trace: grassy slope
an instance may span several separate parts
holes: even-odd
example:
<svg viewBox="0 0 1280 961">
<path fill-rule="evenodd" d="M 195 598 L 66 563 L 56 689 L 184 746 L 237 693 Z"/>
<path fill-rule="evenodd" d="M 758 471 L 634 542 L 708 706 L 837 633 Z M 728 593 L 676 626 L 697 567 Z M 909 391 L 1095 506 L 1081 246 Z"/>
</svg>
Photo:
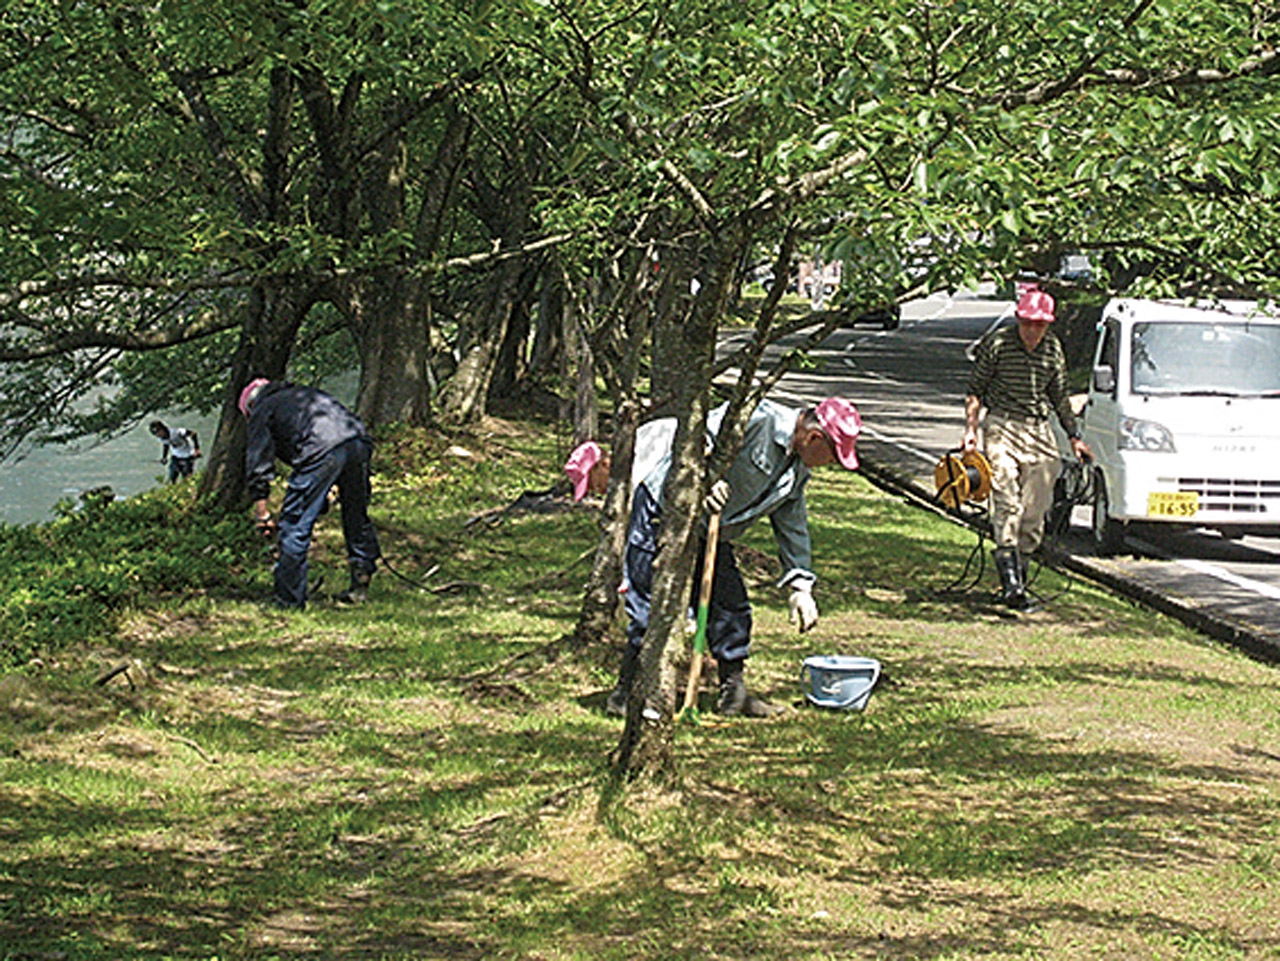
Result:
<svg viewBox="0 0 1280 961">
<path fill-rule="evenodd" d="M 465 522 L 553 479 L 561 453 L 544 426 L 494 423 L 484 438 L 399 437 L 380 446 L 374 506 L 388 556 L 400 572 L 443 590 L 427 593 L 383 572 L 360 611 L 317 605 L 300 616 L 265 612 L 243 596 L 267 593 L 270 570 L 259 546 L 238 541 L 240 572 L 135 597 L 104 636 L 74 639 L 0 680 L 0 958 L 691 958 L 1268 958 L 1280 951 L 1276 790 L 1280 759 L 1275 670 L 1201 640 L 1177 624 L 1047 574 L 1039 586 L 1063 593 L 1044 612 L 1012 621 L 935 593 L 960 573 L 974 536 L 885 496 L 855 476 L 819 471 L 809 496 L 823 618 L 813 635 L 795 636 L 775 590 L 767 524 L 751 532 L 746 567 L 758 615 L 749 682 L 775 699 L 798 703 L 797 665 L 810 652 L 880 657 L 891 677 L 862 714 L 831 714 L 800 706 L 775 721 L 708 722 L 679 731 L 685 790 L 607 796 L 607 758 L 620 728 L 598 710 L 615 664 L 611 651 L 577 661 L 523 659 L 571 627 L 595 527 L 590 510 L 510 515 L 497 524 Z M 315 565 L 333 584 L 342 576 L 336 519 L 326 519 Z M 104 668 L 128 661 L 131 669 L 101 688 L 92 683 Z M 201 529 L 201 519 L 168 520 L 172 530 Z"/>
</svg>

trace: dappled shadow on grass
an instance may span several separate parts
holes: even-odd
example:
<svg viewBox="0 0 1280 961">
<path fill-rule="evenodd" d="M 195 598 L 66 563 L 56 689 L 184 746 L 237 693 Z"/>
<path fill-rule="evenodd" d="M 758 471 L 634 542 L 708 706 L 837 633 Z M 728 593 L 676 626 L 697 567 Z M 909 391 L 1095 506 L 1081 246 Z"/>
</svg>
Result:
<svg viewBox="0 0 1280 961">
<path fill-rule="evenodd" d="M 1069 944 L 1047 952 L 1042 937 L 1048 928 L 1062 928 L 1094 937 L 1100 932 L 1110 932 L 1101 942 L 1110 946 L 1114 957 L 1155 957 L 1151 944 L 1199 946 L 1210 956 L 1272 957 L 1280 940 L 1266 936 L 1242 938 L 1235 932 L 1209 923 L 1188 921 L 1152 910 L 1101 909 L 1073 903 L 1036 903 L 1032 899 L 982 892 L 955 892 L 924 887 L 908 895 L 901 905 L 937 914 L 953 913 L 966 920 L 950 932 L 897 930 L 898 925 L 888 925 L 880 930 L 855 933 L 830 929 L 830 924 L 815 920 L 792 931 L 773 957 L 781 959 L 820 957 L 886 957 L 908 959 L 967 957 L 1081 957 L 1095 952 L 1082 946 L 1073 951 Z"/>
<path fill-rule="evenodd" d="M 327 822 L 327 810 L 301 805 L 274 812 L 248 815 L 220 838 L 216 857 L 183 850 L 178 826 L 167 825 L 168 834 L 145 843 L 86 852 L 74 858 L 25 858 L 21 865 L 10 865 L 0 886 L 0 900 L 5 905 L 0 934 L 8 958 L 71 956 L 82 958 L 121 959 L 218 955 L 236 957 L 275 956 L 277 950 L 290 957 L 385 957 L 389 952 L 434 949 L 444 953 L 418 956 L 472 958 L 486 957 L 483 934 L 425 935 L 416 920 L 433 914 L 458 884 L 455 875 L 407 870 L 411 852 L 402 845 L 333 835 L 306 843 L 288 833 L 289 823 Z M 399 860 L 404 877 L 424 878 L 408 896 L 402 884 L 388 890 L 369 880 Z M 373 926 L 370 916 L 390 911 L 392 924 Z"/>
<path fill-rule="evenodd" d="M 1229 699 L 1243 684 L 1165 660 L 1060 655 L 1064 636 L 1154 636 L 1156 627 L 1072 606 L 1006 625 L 923 594 L 964 547 L 958 534 L 885 535 L 898 507 L 879 503 L 816 532 L 824 631 L 838 624 L 847 636 L 761 630 L 748 681 L 776 701 L 796 699 L 795 668 L 816 643 L 882 658 L 892 677 L 860 715 L 803 709 L 766 722 L 735 720 L 680 728 L 676 744 L 684 790 L 656 800 L 637 790 L 598 804 L 620 725 L 581 708 L 599 706 L 592 656 L 568 657 L 545 669 L 492 670 L 514 654 L 539 650 L 570 621 L 580 599 L 574 592 L 539 590 L 538 627 L 514 617 L 533 605 L 521 585 L 573 561 L 561 516 L 536 533 L 556 545 L 526 564 L 511 542 L 488 538 L 442 578 L 480 575 L 491 591 L 440 598 L 379 578 L 372 603 L 352 613 L 318 609 L 293 618 L 238 610 L 220 620 L 172 621 L 132 637 L 130 655 L 172 666 L 152 689 L 103 692 L 103 705 L 201 745 L 219 762 L 202 764 L 170 740 L 179 757 L 116 756 L 109 741 L 67 760 L 50 757 L 12 764 L 0 816 L 0 941 L 12 954 L 100 959 L 164 957 L 415 958 L 564 957 L 673 959 L 1045 955 L 1048 929 L 1079 929 L 1083 946 L 1139 956 L 1162 943 L 1217 946 L 1260 955 L 1278 949 L 1265 898 L 1247 938 L 1230 912 L 1086 891 L 1088 885 L 1155 877 L 1168 887 L 1193 886 L 1240 851 L 1274 849 L 1268 752 L 1235 745 L 1238 768 L 1217 756 L 1188 757 L 1128 738 L 1080 739 L 1066 723 L 1035 729 L 1019 711 L 1049 695 L 1080 704 L 1101 690 L 1140 701 L 1148 688 Z M 951 635 L 953 627 L 1005 630 L 987 647 Z M 110 723 L 86 698 L 73 731 Z M 119 802 L 75 801 L 65 793 L 80 775 L 79 797 L 111 792 Z"/>
<path fill-rule="evenodd" d="M 885 848 L 848 869 L 867 880 L 880 871 L 953 879 L 1047 872 L 1085 872 L 1122 864 L 1150 869 L 1181 861 L 1214 858 L 1211 842 L 1260 832 L 1271 817 L 1246 793 L 1216 791 L 1212 785 L 1241 776 L 1214 764 L 1175 764 L 1155 753 L 1109 749 L 1072 750 L 1070 745 L 923 712 L 910 721 L 837 726 L 825 733 L 806 723 L 803 732 L 779 731 L 771 750 L 754 749 L 749 785 L 734 788 L 719 780 L 708 784 L 706 810 L 731 800 L 743 820 L 757 824 L 762 817 L 798 839 L 818 827 L 874 839 Z M 791 866 L 798 871 L 813 865 L 812 855 L 801 847 Z M 1190 836 L 1172 846 L 1161 833 L 1172 825 Z M 773 864 L 789 855 L 773 852 L 768 859 Z"/>
<path fill-rule="evenodd" d="M 451 681 L 483 672 L 512 656 L 543 648 L 547 630 L 570 627 L 574 618 L 566 600 L 547 600 L 558 609 L 551 613 L 488 601 L 475 603 L 474 616 L 459 616 L 459 598 L 438 599 L 390 586 L 381 596 L 356 609 L 316 605 L 304 613 L 288 613 L 252 607 L 245 609 L 243 618 L 198 633 L 182 629 L 180 616 L 161 629 L 134 636 L 133 654 L 160 659 L 214 682 L 261 685 L 302 695 L 357 684 L 405 685 Z M 522 633 L 520 617 L 537 617 L 539 634 L 532 636 Z M 484 615 L 488 608 L 497 608 L 495 615 Z"/>
<path fill-rule="evenodd" d="M 537 840 L 537 824 L 600 778 L 599 728 L 595 724 L 568 725 L 549 732 L 503 730 L 474 722 L 434 732 L 380 732 L 286 759 L 265 762 L 252 789 L 240 785 L 253 744 L 243 744 L 234 781 L 206 795 L 207 809 L 192 813 L 160 804 L 111 806 L 45 800 L 0 808 L 6 847 L 60 837 L 57 853 L 41 855 L 28 848 L 0 872 L 0 933 L 9 952 L 71 950 L 79 957 L 108 959 L 232 952 L 233 957 L 276 949 L 300 957 L 379 957 L 402 950 L 406 956 L 489 957 L 496 903 L 539 881 L 488 869 L 464 868 L 460 861 L 519 853 Z M 270 745 L 272 733 L 265 724 L 257 740 Z M 68 826 L 83 825 L 82 836 L 68 836 Z"/>
<path fill-rule="evenodd" d="M 956 703 L 958 697 L 999 688 L 1029 687 L 1053 688 L 1063 685 L 1088 684 L 1129 688 L 1138 683 L 1173 684 L 1189 693 L 1201 693 L 1210 696 L 1239 690 L 1239 683 L 1212 676 L 1204 672 L 1157 663 L 1135 664 L 1131 662 L 1074 661 L 1061 663 L 994 664 L 986 660 L 966 665 L 941 662 L 934 656 L 890 656 L 894 689 L 912 709 Z"/>
<path fill-rule="evenodd" d="M 1062 896 L 1045 899 L 1013 891 L 1008 880 L 1112 870 L 1158 871 L 1213 861 L 1217 845 L 1267 832 L 1263 811 L 1204 786 L 1227 773 L 1134 750 L 1093 750 L 984 724 L 969 694 L 920 701 L 895 692 L 880 692 L 867 714 L 794 712 L 781 722 L 738 721 L 682 732 L 677 747 L 688 780 L 677 811 L 661 819 L 638 812 L 582 829 L 581 852 L 565 854 L 557 838 L 602 781 L 604 757 L 620 730 L 595 718 L 563 719 L 553 728 L 512 729 L 523 711 L 500 701 L 494 714 L 430 729 L 379 722 L 325 738 L 260 782 L 284 779 L 272 794 L 230 785 L 216 816 L 185 816 L 157 807 L 110 811 L 105 806 L 39 803 L 6 813 L 4 823 L 30 826 L 5 840 L 27 844 L 72 822 L 112 827 L 109 846 L 81 838 L 74 857 L 31 855 L 7 866 L 1 936 L 18 950 L 71 950 L 86 958 L 133 958 L 218 952 L 311 958 L 531 956 L 553 944 L 602 957 L 809 957 L 824 949 L 837 957 L 866 950 L 906 959 L 1037 947 L 1036 925 L 1073 924 L 1096 930 L 1236 943 L 1230 930 L 1151 909 L 1099 908 Z M 799 878 L 821 898 L 866 898 L 879 927 L 866 931 L 847 916 L 807 920 L 789 891 Z M 295 726 L 263 715 L 232 738 L 244 757 L 277 748 Z M 953 907 L 965 916 L 963 929 L 921 928 L 904 919 Z M 595 856 L 619 859 L 596 884 L 574 883 Z M 592 830 L 601 830 L 605 853 L 572 862 L 592 849 Z M 1167 833 L 1197 829 L 1174 845 Z M 1276 946 L 1259 934 L 1258 949 Z"/>
</svg>

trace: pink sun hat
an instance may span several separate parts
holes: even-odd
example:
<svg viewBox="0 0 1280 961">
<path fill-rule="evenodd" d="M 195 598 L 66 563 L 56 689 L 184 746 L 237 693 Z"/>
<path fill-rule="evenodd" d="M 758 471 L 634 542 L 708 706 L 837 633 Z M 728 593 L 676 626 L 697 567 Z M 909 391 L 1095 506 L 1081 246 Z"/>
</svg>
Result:
<svg viewBox="0 0 1280 961">
<path fill-rule="evenodd" d="M 248 417 L 248 409 L 249 405 L 255 397 L 258 390 L 270 381 L 266 378 L 256 378 L 248 383 L 242 391 L 238 400 L 238 407 L 243 416 Z"/>
<path fill-rule="evenodd" d="M 1055 318 L 1055 302 L 1051 295 L 1038 289 L 1029 289 L 1019 298 L 1015 311 L 1017 317 L 1022 320 L 1045 322 L 1053 322 Z"/>
<path fill-rule="evenodd" d="M 599 445 L 593 441 L 588 441 L 581 444 L 573 450 L 564 466 L 564 470 L 574 486 L 574 501 L 580 501 L 586 494 L 591 470 L 599 461 L 602 455 L 602 451 Z"/>
<path fill-rule="evenodd" d="M 832 397 L 821 402 L 815 409 L 816 415 L 824 431 L 832 442 L 838 460 L 843 467 L 850 470 L 856 470 L 859 464 L 856 452 L 856 439 L 860 433 L 862 424 L 860 416 L 855 406 L 844 398 Z"/>
</svg>

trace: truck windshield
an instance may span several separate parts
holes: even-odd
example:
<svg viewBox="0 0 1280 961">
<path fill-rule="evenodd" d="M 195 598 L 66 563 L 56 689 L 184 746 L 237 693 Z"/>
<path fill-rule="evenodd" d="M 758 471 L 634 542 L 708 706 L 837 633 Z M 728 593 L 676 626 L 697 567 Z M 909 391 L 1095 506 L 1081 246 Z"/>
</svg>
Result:
<svg viewBox="0 0 1280 961">
<path fill-rule="evenodd" d="M 1131 371 L 1133 392 L 1137 394 L 1182 394 L 1236 396 L 1280 396 L 1280 325 L 1255 323 L 1161 322 L 1135 324 L 1132 331 Z"/>
</svg>

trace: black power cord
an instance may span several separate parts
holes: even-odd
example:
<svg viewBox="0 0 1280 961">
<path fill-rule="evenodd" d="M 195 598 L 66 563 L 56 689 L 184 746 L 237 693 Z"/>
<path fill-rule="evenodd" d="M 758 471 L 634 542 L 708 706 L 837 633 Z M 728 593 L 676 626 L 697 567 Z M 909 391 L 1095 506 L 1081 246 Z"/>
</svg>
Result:
<svg viewBox="0 0 1280 961">
<path fill-rule="evenodd" d="M 1054 485 L 1054 500 L 1046 515 L 1044 537 L 1038 555 L 1029 559 L 1035 563 L 1034 573 L 1028 566 L 1027 582 L 1024 586 L 1028 594 L 1034 596 L 1041 604 L 1055 601 L 1065 595 L 1075 583 L 1075 579 L 1069 573 L 1064 575 L 1068 584 L 1060 591 L 1048 597 L 1033 592 L 1032 587 L 1044 565 L 1043 559 L 1060 553 L 1060 546 L 1070 527 L 1070 521 L 1074 508 L 1079 505 L 1092 503 L 1094 497 L 1096 468 L 1090 461 L 1074 460 L 1065 464 Z"/>
<path fill-rule="evenodd" d="M 988 510 L 981 506 L 971 506 L 967 513 L 963 508 L 967 502 L 965 498 L 970 490 L 978 489 L 975 478 L 955 455 L 963 452 L 960 447 L 946 453 L 941 462 L 946 471 L 946 482 L 940 484 L 934 498 L 935 503 L 947 513 L 973 529 L 977 535 L 977 542 L 966 559 L 960 575 L 936 594 L 940 596 L 968 596 L 981 581 L 985 573 L 985 552 L 982 548 L 990 524 L 986 517 Z"/>
</svg>

